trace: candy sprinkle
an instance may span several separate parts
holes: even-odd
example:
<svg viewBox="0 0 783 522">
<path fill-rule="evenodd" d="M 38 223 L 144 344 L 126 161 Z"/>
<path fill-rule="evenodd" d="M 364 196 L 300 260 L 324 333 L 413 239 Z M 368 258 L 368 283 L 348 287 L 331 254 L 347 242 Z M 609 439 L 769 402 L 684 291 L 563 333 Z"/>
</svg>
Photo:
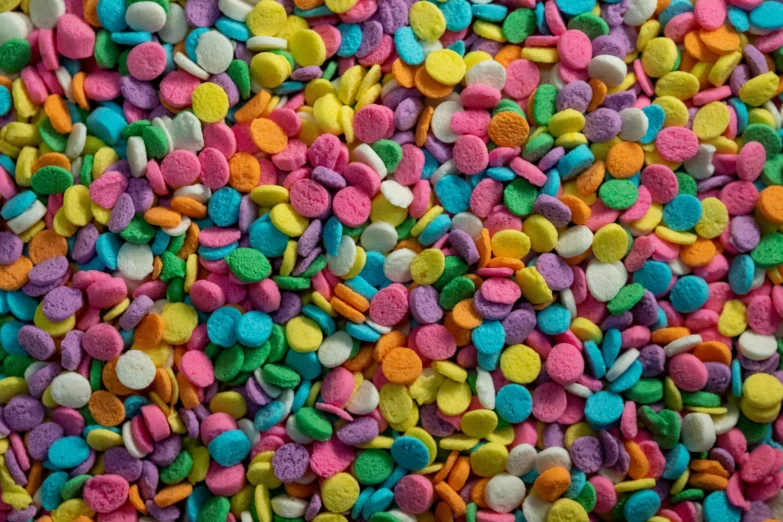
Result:
<svg viewBox="0 0 783 522">
<path fill-rule="evenodd" d="M 783 4 L 770 0 L 0 0 L 0 522 L 769 522 L 783 520 Z"/>
</svg>

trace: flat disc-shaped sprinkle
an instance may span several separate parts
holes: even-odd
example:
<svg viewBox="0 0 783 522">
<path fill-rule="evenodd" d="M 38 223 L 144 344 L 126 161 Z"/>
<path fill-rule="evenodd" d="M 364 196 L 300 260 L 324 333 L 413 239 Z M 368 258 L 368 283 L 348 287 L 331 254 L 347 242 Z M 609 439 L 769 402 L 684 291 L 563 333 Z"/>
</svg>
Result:
<svg viewBox="0 0 783 522">
<path fill-rule="evenodd" d="M 466 70 L 465 62 L 460 55 L 455 52 L 448 49 L 444 49 L 430 53 L 425 60 L 425 67 L 429 75 L 436 81 L 445 85 L 456 85 L 464 77 Z M 418 4 L 434 5 L 425 2 L 418 2 Z"/>
</svg>

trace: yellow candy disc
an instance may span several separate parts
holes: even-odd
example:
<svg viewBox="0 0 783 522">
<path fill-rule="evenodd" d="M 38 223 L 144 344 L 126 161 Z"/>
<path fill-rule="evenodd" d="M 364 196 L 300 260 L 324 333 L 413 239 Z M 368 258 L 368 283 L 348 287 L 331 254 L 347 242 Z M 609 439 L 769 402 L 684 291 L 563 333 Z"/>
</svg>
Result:
<svg viewBox="0 0 783 522">
<path fill-rule="evenodd" d="M 466 66 L 464 61 L 460 55 L 449 49 L 442 49 L 433 52 L 428 55 L 425 62 L 425 67 L 427 72 L 433 79 L 442 84 L 450 86 L 455 85 L 463 79 L 466 71 Z M 433 5 L 428 2 L 419 2 L 413 6 L 422 4 Z"/>
<path fill-rule="evenodd" d="M 200 85 L 193 91 L 192 98 L 192 105 L 194 113 L 199 120 L 205 123 L 214 123 L 221 122 L 225 117 L 229 108 L 229 102 L 228 97 L 224 89 L 214 83 L 206 82 Z"/>
</svg>

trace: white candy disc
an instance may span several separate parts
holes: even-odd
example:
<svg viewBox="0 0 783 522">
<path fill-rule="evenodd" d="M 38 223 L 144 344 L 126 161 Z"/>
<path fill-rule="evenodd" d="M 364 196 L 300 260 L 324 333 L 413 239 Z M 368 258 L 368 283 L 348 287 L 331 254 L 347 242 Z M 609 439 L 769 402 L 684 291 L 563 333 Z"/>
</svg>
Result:
<svg viewBox="0 0 783 522">
<path fill-rule="evenodd" d="M 29 13 L 31 21 L 35 27 L 42 29 L 52 29 L 56 26 L 58 18 L 64 15 L 66 11 L 64 0 L 31 0 L 29 6 Z"/>
<path fill-rule="evenodd" d="M 640 352 L 635 348 L 630 348 L 619 355 L 610 369 L 606 372 L 606 379 L 610 382 L 612 382 L 622 375 L 640 355 Z"/>
<path fill-rule="evenodd" d="M 260 432 L 256 429 L 252 419 L 244 418 L 237 421 L 237 425 L 239 429 L 243 432 L 250 442 L 252 448 L 260 439 Z"/>
<path fill-rule="evenodd" d="M 21 214 L 6 222 L 8 227 L 8 228 L 16 234 L 20 234 L 30 228 L 43 218 L 47 211 L 46 206 L 40 201 L 36 199 L 30 207 Z"/>
<path fill-rule="evenodd" d="M 165 11 L 162 6 L 154 2 L 143 1 L 131 4 L 127 9 L 125 15 L 125 21 L 132 30 L 143 32 L 155 33 L 162 29 L 166 24 L 167 16 Z"/>
<path fill-rule="evenodd" d="M 433 173 L 430 179 L 430 183 L 432 186 L 436 185 L 439 180 L 446 176 L 451 175 L 456 175 L 460 174 L 456 167 L 455 161 L 453 159 L 449 159 L 444 163 L 437 168 Z"/>
<path fill-rule="evenodd" d="M 0 45 L 1 45 L 12 39 L 26 39 L 29 34 L 33 29 L 33 24 L 27 16 L 21 13 L 8 11 L 0 14 Z"/>
<path fill-rule="evenodd" d="M 257 368 L 259 369 L 254 370 L 254 376 L 262 388 L 271 398 L 275 398 L 279 397 L 283 390 L 276 385 L 266 382 L 261 371 L 261 368 Z"/>
<path fill-rule="evenodd" d="M 30 378 L 36 373 L 40 370 L 47 366 L 47 363 L 40 361 L 35 361 L 26 368 L 24 372 L 24 380 L 29 383 Z"/>
<path fill-rule="evenodd" d="M 287 40 L 280 38 L 269 36 L 255 36 L 248 39 L 246 43 L 246 46 L 249 50 L 258 52 L 275 49 L 284 50 L 287 48 Z"/>
<path fill-rule="evenodd" d="M 712 418 L 707 413 L 690 413 L 684 417 L 682 427 L 682 444 L 691 452 L 700 452 L 709 451 L 715 443 L 716 439 L 715 427 Z"/>
<path fill-rule="evenodd" d="M 410 206 L 414 198 L 412 191 L 408 187 L 404 186 L 393 180 L 386 180 L 381 183 L 380 190 L 381 192 L 392 205 L 406 209 Z"/>
<path fill-rule="evenodd" d="M 547 516 L 552 506 L 552 504 L 540 498 L 534 489 L 523 502 L 522 509 L 524 517 L 527 522 L 547 522 Z"/>
<path fill-rule="evenodd" d="M 358 388 L 351 397 L 346 406 L 346 410 L 352 414 L 357 415 L 366 415 L 375 410 L 379 402 L 379 392 L 371 381 L 365 380 L 360 384 Z"/>
<path fill-rule="evenodd" d="M 701 335 L 695 334 L 690 335 L 679 338 L 666 345 L 664 349 L 666 356 L 670 358 L 681 353 L 689 351 L 697 345 L 703 342 Z"/>
<path fill-rule="evenodd" d="M 382 181 L 387 176 L 388 172 L 384 163 L 378 155 L 368 144 L 362 143 L 353 150 L 353 157 L 355 161 L 365 164 L 374 170 L 378 175 Z"/>
<path fill-rule="evenodd" d="M 122 433 L 123 443 L 129 454 L 136 458 L 140 459 L 145 458 L 147 454 L 141 451 L 138 447 L 136 442 L 133 438 L 131 425 L 131 421 L 128 421 L 123 424 Z"/>
<path fill-rule="evenodd" d="M 283 417 L 287 417 L 290 413 L 293 406 L 294 396 L 294 389 L 284 389 L 281 393 L 277 400 L 283 404 L 284 410 Z"/>
<path fill-rule="evenodd" d="M 627 271 L 622 263 L 618 261 L 612 264 L 607 264 L 593 259 L 588 265 L 586 272 L 586 279 L 589 291 L 594 298 L 601 302 L 607 302 L 614 298 L 627 281 Z"/>
<path fill-rule="evenodd" d="M 78 122 L 73 124 L 71 132 L 67 141 L 65 153 L 68 158 L 72 160 L 80 156 L 85 146 L 87 133 L 86 125 L 80 122 Z"/>
<path fill-rule="evenodd" d="M 417 253 L 409 249 L 399 249 L 389 254 L 384 261 L 384 274 L 390 281 L 398 283 L 405 283 L 412 280 L 410 266 Z"/>
<path fill-rule="evenodd" d="M 419 42 L 422 48 L 425 58 L 431 53 L 437 50 L 443 49 L 442 43 L 438 40 L 434 40 L 430 41 L 421 41 Z"/>
<path fill-rule="evenodd" d="M 203 204 L 207 203 L 210 199 L 212 195 L 212 192 L 210 188 L 202 184 L 194 184 L 181 187 L 174 192 L 173 197 L 188 197 L 197 201 Z"/>
<path fill-rule="evenodd" d="M 387 326 L 383 326 L 373 322 L 369 319 L 365 319 L 365 324 L 375 330 L 379 333 L 383 335 L 391 332 L 392 328 Z"/>
<path fill-rule="evenodd" d="M 648 119 L 642 110 L 634 107 L 630 107 L 620 111 L 619 114 L 622 123 L 621 125 L 620 138 L 626 141 L 639 141 L 648 132 Z"/>
<path fill-rule="evenodd" d="M 158 35 L 164 43 L 175 44 L 184 40 L 188 33 L 189 25 L 185 16 L 184 10 L 178 3 L 172 2 L 169 5 L 169 10 L 164 27 L 158 31 Z"/>
<path fill-rule="evenodd" d="M 72 78 L 69 72 L 64 66 L 60 66 L 54 73 L 57 80 L 59 84 L 63 90 L 67 99 L 73 103 L 75 103 L 75 99 L 73 91 L 72 82 Z"/>
<path fill-rule="evenodd" d="M 198 65 L 207 72 L 213 74 L 219 74 L 226 71 L 233 60 L 234 50 L 230 40 L 218 31 L 209 31 L 200 35 L 198 41 L 195 52 Z"/>
<path fill-rule="evenodd" d="M 302 499 L 296 498 L 286 495 L 279 495 L 271 499 L 271 506 L 274 513 L 279 516 L 285 518 L 299 518 L 304 516 L 308 505 L 308 502 Z"/>
<path fill-rule="evenodd" d="M 451 230 L 461 230 L 468 234 L 471 238 L 475 239 L 480 236 L 483 224 L 479 218 L 470 212 L 462 212 L 455 215 L 452 219 L 451 226 Z"/>
<path fill-rule="evenodd" d="M 568 310 L 572 320 L 576 318 L 578 313 L 577 309 L 577 305 L 574 298 L 573 293 L 570 288 L 566 288 L 560 292 L 560 301 L 563 306 Z"/>
<path fill-rule="evenodd" d="M 142 244 L 124 243 L 120 248 L 117 255 L 117 267 L 124 277 L 133 280 L 140 281 L 152 273 L 154 257 L 150 247 L 146 244 Z"/>
<path fill-rule="evenodd" d="M 591 78 L 600 80 L 609 87 L 615 87 L 620 85 L 624 80 L 627 73 L 627 66 L 621 59 L 611 55 L 600 55 L 593 58 L 588 65 L 588 73 Z"/>
<path fill-rule="evenodd" d="M 464 110 L 460 104 L 454 101 L 448 101 L 441 104 L 434 110 L 430 126 L 431 129 L 436 138 L 445 143 L 455 143 L 460 136 L 453 132 L 450 125 L 451 117 L 456 113 Z"/>
<path fill-rule="evenodd" d="M 692 269 L 680 259 L 677 258 L 672 260 L 667 263 L 671 270 L 673 274 L 679 277 L 685 275 L 692 273 Z"/>
<path fill-rule="evenodd" d="M 740 335 L 738 342 L 738 349 L 743 356 L 751 360 L 758 361 L 766 360 L 776 352 L 777 344 L 775 337 L 771 335 L 764 335 L 758 334 L 751 330 L 747 330 Z"/>
<path fill-rule="evenodd" d="M 182 216 L 180 223 L 174 227 L 160 228 L 163 232 L 173 237 L 175 237 L 183 234 L 187 231 L 190 226 L 191 222 L 190 218 L 186 216 Z"/>
<path fill-rule="evenodd" d="M 536 457 L 536 469 L 540 475 L 541 474 L 552 468 L 560 466 L 570 471 L 571 469 L 571 460 L 568 451 L 563 448 L 557 447 L 550 447 L 540 452 Z"/>
<path fill-rule="evenodd" d="M 489 410 L 494 410 L 496 403 L 496 392 L 494 382 L 490 373 L 477 367 L 477 377 L 475 386 L 477 395 L 482 406 Z"/>
<path fill-rule="evenodd" d="M 351 337 L 347 332 L 340 330 L 324 339 L 321 345 L 318 349 L 318 359 L 323 366 L 329 368 L 334 368 L 339 366 L 349 359 L 353 348 L 353 341 Z"/>
<path fill-rule="evenodd" d="M 715 168 L 712 162 L 716 150 L 715 146 L 708 144 L 699 144 L 696 156 L 683 162 L 685 169 L 694 179 L 699 180 L 705 179 L 710 177 L 714 174 Z"/>
<path fill-rule="evenodd" d="M 579 225 L 566 230 L 561 234 L 555 247 L 555 249 L 560 256 L 566 258 L 574 257 L 583 253 L 592 245 L 593 237 L 593 232 L 587 226 Z"/>
<path fill-rule="evenodd" d="M 196 153 L 204 147 L 204 140 L 200 120 L 191 112 L 183 111 L 178 114 L 171 123 L 169 131 L 173 142 L 173 147 L 175 150 L 184 149 Z"/>
<path fill-rule="evenodd" d="M 484 499 L 487 505 L 493 510 L 498 513 L 509 513 L 516 509 L 520 504 L 525 496 L 526 490 L 524 482 L 516 476 L 506 473 L 501 473 L 491 478 L 485 486 L 484 495 Z"/>
<path fill-rule="evenodd" d="M 146 149 L 142 137 L 138 136 L 131 136 L 127 142 L 127 158 L 131 171 L 132 176 L 137 178 L 142 176 L 146 173 L 147 158 Z"/>
<path fill-rule="evenodd" d="M 739 420 L 740 410 L 734 401 L 730 400 L 725 403 L 727 411 L 726 413 L 712 416 L 716 435 L 721 435 L 726 433 L 736 426 Z"/>
<path fill-rule="evenodd" d="M 628 7 L 623 16 L 623 20 L 627 25 L 636 27 L 641 25 L 654 15 L 657 4 L 657 0 L 630 0 L 628 3 Z"/>
<path fill-rule="evenodd" d="M 511 474 L 517 476 L 522 476 L 534 469 L 536 460 L 537 453 L 534 447 L 528 444 L 524 443 L 513 448 L 509 453 L 506 463 L 506 470 Z"/>
<path fill-rule="evenodd" d="M 240 0 L 219 0 L 218 5 L 220 11 L 227 17 L 240 22 L 244 23 L 249 14 L 252 10 L 252 6 Z"/>
<path fill-rule="evenodd" d="M 50 392 L 53 400 L 61 406 L 72 408 L 80 408 L 84 406 L 88 403 L 92 393 L 89 381 L 80 374 L 73 372 L 65 372 L 55 377 L 50 386 Z"/>
<path fill-rule="evenodd" d="M 378 221 L 367 226 L 361 235 L 360 240 L 361 246 L 367 251 L 373 251 L 385 254 L 393 250 L 397 243 L 398 238 L 398 234 L 395 228 L 388 223 L 383 221 Z"/>
<path fill-rule="evenodd" d="M 466 74 L 466 82 L 468 87 L 478 84 L 488 85 L 500 91 L 504 88 L 506 81 L 506 70 L 500 63 L 493 60 L 485 60 L 475 65 L 468 70 Z"/>
<path fill-rule="evenodd" d="M 353 266 L 356 258 L 356 246 L 353 239 L 349 236 L 343 234 L 338 249 L 338 256 L 332 256 L 327 253 L 327 263 L 331 272 L 338 277 L 347 274 Z"/>
<path fill-rule="evenodd" d="M 152 384 L 156 374 L 156 368 L 150 357 L 144 352 L 140 350 L 130 350 L 121 355 L 117 361 L 116 368 L 116 374 L 119 381 L 125 386 L 133 390 L 142 390 Z"/>
<path fill-rule="evenodd" d="M 564 386 L 565 390 L 573 395 L 586 399 L 594 393 L 590 389 L 583 385 L 575 382 Z"/>
<path fill-rule="evenodd" d="M 200 79 L 205 81 L 209 79 L 209 74 L 197 64 L 184 54 L 179 52 L 174 55 L 174 62 L 187 72 L 192 75 Z"/>
</svg>

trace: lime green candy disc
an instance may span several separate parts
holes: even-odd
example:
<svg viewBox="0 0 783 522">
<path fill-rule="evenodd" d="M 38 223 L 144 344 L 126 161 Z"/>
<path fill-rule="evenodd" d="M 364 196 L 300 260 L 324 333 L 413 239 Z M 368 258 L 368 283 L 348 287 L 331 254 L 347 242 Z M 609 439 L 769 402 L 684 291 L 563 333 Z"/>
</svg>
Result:
<svg viewBox="0 0 783 522">
<path fill-rule="evenodd" d="M 49 195 L 63 193 L 67 189 L 73 185 L 73 175 L 65 168 L 53 165 L 49 165 L 41 168 L 32 176 L 32 188 L 36 193 Z"/>
<path fill-rule="evenodd" d="M 640 284 L 634 283 L 623 287 L 622 287 L 618 293 L 607 305 L 608 311 L 613 315 L 619 315 L 629 310 L 639 302 L 644 295 L 644 287 Z"/>
<path fill-rule="evenodd" d="M 599 196 L 602 202 L 609 208 L 616 210 L 624 210 L 630 208 L 638 200 L 638 190 L 632 181 L 624 179 L 613 179 L 601 185 L 599 192 Z"/>
<path fill-rule="evenodd" d="M 165 484 L 171 485 L 176 484 L 184 480 L 191 471 L 193 464 L 193 459 L 187 451 L 181 451 L 174 461 L 160 471 L 160 480 Z"/>
<path fill-rule="evenodd" d="M 144 220 L 142 216 L 138 215 L 133 218 L 125 229 L 120 232 L 120 236 L 127 242 L 135 244 L 145 244 L 152 240 L 156 232 L 152 225 L 151 225 Z"/>
<path fill-rule="evenodd" d="M 394 462 L 391 454 L 386 451 L 377 449 L 369 449 L 360 453 L 354 464 L 354 469 L 356 477 L 360 484 L 365 485 L 373 485 L 380 484 L 388 478 L 394 469 Z"/>
<path fill-rule="evenodd" d="M 628 390 L 625 393 L 627 398 L 639 404 L 651 404 L 660 400 L 663 398 L 663 384 L 661 380 L 649 378 L 651 379 L 641 379 Z"/>
<path fill-rule="evenodd" d="M 332 426 L 324 414 L 320 411 L 311 407 L 302 407 L 295 415 L 295 420 L 296 426 L 302 434 L 319 441 L 329 441 L 332 435 Z"/>
<path fill-rule="evenodd" d="M 12 38 L 5 42 L 0 48 L 0 69 L 10 74 L 15 74 L 20 72 L 29 63 L 32 56 L 32 50 L 30 45 L 26 40 L 19 38 Z"/>
<path fill-rule="evenodd" d="M 757 246 L 751 251 L 751 257 L 756 264 L 762 268 L 772 268 L 783 263 L 783 233 L 774 232 L 763 237 Z"/>
<path fill-rule="evenodd" d="M 383 139 L 373 143 L 371 147 L 376 152 L 383 162 L 386 167 L 388 172 L 393 173 L 397 168 L 403 156 L 401 146 L 397 143 L 391 140 L 387 140 Z"/>
<path fill-rule="evenodd" d="M 284 389 L 289 389 L 298 386 L 301 381 L 301 376 L 292 369 L 286 366 L 275 364 L 266 364 L 262 370 L 262 376 L 265 382 Z"/>
<path fill-rule="evenodd" d="M 515 10 L 508 15 L 504 21 L 502 27 L 503 34 L 509 42 L 514 44 L 521 43 L 529 36 L 535 33 L 536 29 L 536 19 L 535 12 L 530 9 L 521 8 Z"/>
<path fill-rule="evenodd" d="M 261 281 L 267 278 L 271 272 L 271 266 L 266 257 L 262 253 L 250 248 L 238 248 L 226 257 L 229 268 L 236 277 L 241 281 L 247 283 L 252 283 Z"/>
<path fill-rule="evenodd" d="M 244 363 L 244 352 L 241 346 L 237 344 L 220 352 L 215 363 L 214 371 L 215 377 L 218 381 L 225 382 L 229 381 L 237 376 L 241 370 Z"/>
<path fill-rule="evenodd" d="M 536 187 L 523 178 L 518 178 L 505 188 L 504 193 L 504 202 L 510 212 L 518 216 L 526 216 L 531 213 L 534 204 L 538 195 L 538 191 Z"/>
</svg>

